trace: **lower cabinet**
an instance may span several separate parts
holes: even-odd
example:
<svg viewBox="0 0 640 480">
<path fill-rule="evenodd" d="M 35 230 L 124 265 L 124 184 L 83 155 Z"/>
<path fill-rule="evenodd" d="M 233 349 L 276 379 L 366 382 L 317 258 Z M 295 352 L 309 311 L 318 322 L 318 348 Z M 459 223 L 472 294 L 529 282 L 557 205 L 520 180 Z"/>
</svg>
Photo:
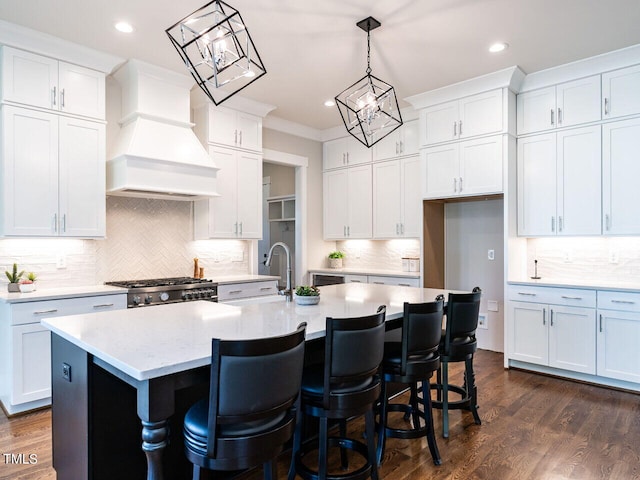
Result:
<svg viewBox="0 0 640 480">
<path fill-rule="evenodd" d="M 126 294 L 107 295 L 7 304 L 0 304 L 1 321 L 0 326 L 0 335 L 2 346 L 0 357 L 0 399 L 6 411 L 11 415 L 50 404 L 51 390 L 51 360 L 50 331 L 40 324 L 41 319 L 46 318 L 126 308 Z"/>
<path fill-rule="evenodd" d="M 522 287 L 515 289 L 511 289 L 509 295 L 509 359 L 566 370 L 596 375 L 596 296 L 594 291 L 537 287 Z"/>
<path fill-rule="evenodd" d="M 597 350 L 598 362 L 597 375 L 625 381 L 640 383 L 640 356 L 637 351 L 640 344 L 640 294 L 636 293 L 608 291 L 598 291 L 598 307 Z"/>
<path fill-rule="evenodd" d="M 226 302 L 240 299 L 258 297 L 270 295 L 276 295 L 278 292 L 278 284 L 277 280 L 268 280 L 270 281 L 249 282 L 229 284 L 222 284 L 218 286 L 218 302 Z"/>
</svg>

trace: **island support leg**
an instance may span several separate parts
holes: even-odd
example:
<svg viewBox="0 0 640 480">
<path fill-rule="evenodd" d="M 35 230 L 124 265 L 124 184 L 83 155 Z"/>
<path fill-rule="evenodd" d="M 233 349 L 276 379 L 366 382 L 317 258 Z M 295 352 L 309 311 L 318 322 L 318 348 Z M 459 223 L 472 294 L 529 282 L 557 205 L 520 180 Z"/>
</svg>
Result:
<svg viewBox="0 0 640 480">
<path fill-rule="evenodd" d="M 145 453 L 147 460 L 147 480 L 164 480 L 162 465 L 162 453 L 167 444 L 168 436 L 168 422 L 164 419 L 163 421 L 151 422 L 142 421 L 142 449 Z"/>
</svg>

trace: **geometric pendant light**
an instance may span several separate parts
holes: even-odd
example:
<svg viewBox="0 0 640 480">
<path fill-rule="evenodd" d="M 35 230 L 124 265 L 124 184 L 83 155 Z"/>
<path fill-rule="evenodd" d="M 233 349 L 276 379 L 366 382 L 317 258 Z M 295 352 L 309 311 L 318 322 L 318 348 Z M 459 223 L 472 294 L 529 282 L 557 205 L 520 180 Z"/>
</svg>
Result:
<svg viewBox="0 0 640 480">
<path fill-rule="evenodd" d="M 380 26 L 380 22 L 370 16 L 355 25 L 367 32 L 367 67 L 365 76 L 339 94 L 335 98 L 345 126 L 348 132 L 367 147 L 372 146 L 387 135 L 401 126 L 403 122 L 394 88 L 389 84 L 372 75 L 370 64 L 370 31 Z"/>
<path fill-rule="evenodd" d="M 266 70 L 257 51 L 246 26 L 237 10 L 222 1 L 214 0 L 181 20 L 166 30 L 168 36 L 185 63 L 187 68 L 199 86 L 216 106 L 218 105 L 265 74 Z"/>
</svg>

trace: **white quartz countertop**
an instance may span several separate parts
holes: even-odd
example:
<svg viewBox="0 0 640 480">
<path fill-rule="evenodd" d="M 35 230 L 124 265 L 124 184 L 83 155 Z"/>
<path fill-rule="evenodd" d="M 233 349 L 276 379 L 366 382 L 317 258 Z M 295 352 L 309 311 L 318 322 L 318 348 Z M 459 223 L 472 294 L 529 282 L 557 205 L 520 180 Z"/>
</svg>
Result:
<svg viewBox="0 0 640 480">
<path fill-rule="evenodd" d="M 321 268 L 317 269 L 310 269 L 309 273 L 331 274 L 338 275 L 368 275 L 387 276 L 413 278 L 420 278 L 420 272 L 410 272 L 378 269 L 358 268 L 341 268 L 337 269 L 329 268 Z"/>
<path fill-rule="evenodd" d="M 316 306 L 298 306 L 293 302 L 287 303 L 282 295 L 259 298 L 253 303 L 237 306 L 201 301 L 43 319 L 41 323 L 51 331 L 135 379 L 146 380 L 210 364 L 211 338 L 234 339 L 258 338 L 281 335 L 294 331 L 300 322 L 307 322 L 306 340 L 321 338 L 325 335 L 326 317 L 356 317 L 375 313 L 379 305 L 387 305 L 387 319 L 400 318 L 405 301 L 414 303 L 433 301 L 438 294 L 448 292 L 443 290 L 354 283 L 321 287 L 321 301 Z"/>
<path fill-rule="evenodd" d="M 574 280 L 570 280 L 550 279 L 543 278 L 538 280 L 528 279 L 530 280 L 511 280 L 507 282 L 510 285 L 544 286 L 549 287 L 579 288 L 593 290 L 610 290 L 634 292 L 640 292 L 640 284 L 632 282 L 626 282 L 623 280 L 614 282 L 612 281 L 593 280 L 591 279 L 582 281 Z"/>
<path fill-rule="evenodd" d="M 230 275 L 224 276 L 210 277 L 211 280 L 219 285 L 255 282 L 275 280 L 280 280 L 280 276 L 262 275 L 254 275 L 247 274 L 243 275 Z"/>
<path fill-rule="evenodd" d="M 51 288 L 47 289 L 38 289 L 32 292 L 24 293 L 9 293 L 5 291 L 0 292 L 0 301 L 7 303 L 19 303 L 79 297 L 95 296 L 121 294 L 126 294 L 128 289 L 105 285 L 93 285 L 91 286 Z"/>
</svg>

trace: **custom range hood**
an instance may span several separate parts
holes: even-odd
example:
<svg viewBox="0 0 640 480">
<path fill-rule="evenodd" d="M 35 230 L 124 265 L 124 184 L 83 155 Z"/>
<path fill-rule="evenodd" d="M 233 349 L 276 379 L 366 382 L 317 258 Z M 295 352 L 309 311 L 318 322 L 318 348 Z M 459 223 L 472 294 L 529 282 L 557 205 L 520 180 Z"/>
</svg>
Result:
<svg viewBox="0 0 640 480">
<path fill-rule="evenodd" d="M 136 60 L 130 60 L 113 75 L 122 88 L 122 116 L 120 122 L 121 127 L 107 161 L 107 195 L 113 195 L 180 200 L 194 200 L 218 196 L 216 185 L 216 173 L 218 169 L 193 132 L 190 120 L 190 88 L 194 81 L 189 77 Z"/>
</svg>

